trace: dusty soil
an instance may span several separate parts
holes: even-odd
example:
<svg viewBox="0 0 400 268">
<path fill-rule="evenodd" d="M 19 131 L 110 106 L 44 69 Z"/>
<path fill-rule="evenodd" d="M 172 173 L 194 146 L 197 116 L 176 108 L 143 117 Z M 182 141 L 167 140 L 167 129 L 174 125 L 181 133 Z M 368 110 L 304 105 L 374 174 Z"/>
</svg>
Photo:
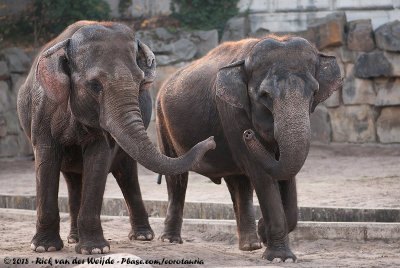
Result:
<svg viewBox="0 0 400 268">
<path fill-rule="evenodd" d="M 205 265 L 192 265 L 188 267 L 216 267 L 220 266 L 234 267 L 271 265 L 260 257 L 265 249 L 250 252 L 243 252 L 238 249 L 237 238 L 231 234 L 219 233 L 208 233 L 192 232 L 183 234 L 184 244 L 172 244 L 156 240 L 148 242 L 129 241 L 127 237 L 130 227 L 127 217 L 122 218 L 115 217 L 107 220 L 103 219 L 102 223 L 105 236 L 111 243 L 111 253 L 128 253 L 136 255 L 145 260 L 160 260 L 164 258 L 169 260 L 180 259 L 202 260 Z M 292 244 L 292 249 L 299 259 L 296 264 L 289 263 L 273 264 L 285 267 L 400 267 L 400 247 L 398 241 L 379 241 L 361 242 L 319 240 L 315 241 L 302 241 Z M 5 257 L 13 258 L 18 257 L 28 258 L 30 263 L 29 268 L 37 257 L 47 259 L 51 257 L 55 259 L 86 259 L 87 256 L 76 254 L 74 250 L 74 245 L 67 244 L 66 239 L 69 228 L 69 221 L 62 221 L 61 226 L 61 236 L 64 241 L 64 247 L 61 251 L 41 254 L 35 253 L 29 249 L 29 242 L 35 231 L 35 226 L 31 219 L 23 219 L 17 222 L 13 217 L 0 216 L 0 267 L 2 267 Z M 161 233 L 162 225 L 152 225 L 157 237 Z M 187 267 L 189 266 L 170 265 L 170 267 Z M 9 267 L 28 267 L 21 265 Z M 37 265 L 37 267 L 46 267 L 46 265 Z M 92 255 L 98 257 L 100 255 Z"/>
<path fill-rule="evenodd" d="M 298 176 L 298 186 L 299 206 L 326 206 L 392 208 L 399 207 L 400 193 L 400 146 L 352 145 L 341 145 L 335 144 L 330 146 L 322 145 L 314 145 L 304 166 Z M 112 253 L 129 253 L 134 254 L 146 260 L 163 258 L 170 259 L 202 259 L 206 266 L 262 266 L 268 263 L 260 258 L 264 249 L 251 252 L 242 252 L 238 250 L 237 237 L 229 234 L 192 232 L 183 234 L 184 244 L 178 245 L 161 242 L 157 240 L 149 242 L 130 242 L 127 237 L 130 228 L 127 218 L 115 218 L 102 221 L 105 237 L 110 240 Z M 298 264 L 278 264 L 287 267 L 400 267 L 400 241 L 372 241 L 364 242 L 319 240 L 317 241 L 300 241 L 292 244 L 292 249 L 298 257 Z M 38 257 L 69 258 L 84 256 L 75 254 L 73 245 L 66 244 L 66 238 L 70 223 L 64 220 L 61 224 L 61 235 L 64 240 L 65 246 L 62 251 L 38 255 L 30 250 L 29 243 L 35 231 L 35 225 L 33 219 L 16 220 L 12 217 L 0 216 L 0 267 L 2 267 L 4 257 L 25 257 L 32 261 Z M 35 194 L 35 175 L 32 161 L 9 161 L 0 161 L 0 194 Z M 231 203 L 227 188 L 223 185 L 215 185 L 205 177 L 192 173 L 190 177 L 186 201 L 220 202 Z M 156 184 L 157 175 L 141 167 L 140 172 L 140 183 L 144 199 L 167 200 L 167 194 L 165 181 L 160 185 Z M 115 181 L 111 175 L 107 183 L 105 197 L 123 197 Z M 63 178 L 60 182 L 60 195 L 66 195 L 67 191 Z M 152 225 L 157 237 L 161 234 L 162 225 Z"/>
<path fill-rule="evenodd" d="M 316 145 L 312 146 L 308 157 L 302 169 L 297 177 L 298 189 L 299 206 L 331 206 L 350 207 L 391 208 L 400 207 L 400 145 L 383 146 L 373 145 L 352 145 L 334 144 L 332 145 Z M 23 161 L 0 161 L 0 194 L 28 194 L 35 195 L 35 185 L 34 162 L 25 160 Z M 209 179 L 195 173 L 190 173 L 186 201 L 199 201 L 208 202 L 231 203 L 230 195 L 224 182 L 220 185 L 213 184 Z M 164 178 L 161 185 L 156 184 L 157 176 L 158 175 L 140 166 L 139 177 L 143 199 L 150 200 L 167 200 L 166 184 Z M 109 174 L 105 193 L 107 197 L 122 197 L 121 192 L 114 178 Z M 67 196 L 67 190 L 64 180 L 60 179 L 60 195 Z M 257 204 L 256 195 L 254 200 Z"/>
</svg>

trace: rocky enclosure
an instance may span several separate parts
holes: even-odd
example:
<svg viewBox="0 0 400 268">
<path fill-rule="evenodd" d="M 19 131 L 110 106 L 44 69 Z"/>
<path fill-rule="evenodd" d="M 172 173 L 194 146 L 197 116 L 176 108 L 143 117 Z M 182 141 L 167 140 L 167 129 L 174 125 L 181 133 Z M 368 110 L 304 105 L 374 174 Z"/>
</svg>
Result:
<svg viewBox="0 0 400 268">
<path fill-rule="evenodd" d="M 334 93 L 324 104 L 318 106 L 311 118 L 313 140 L 326 143 L 333 142 L 370 143 L 400 143 L 400 21 L 396 20 L 381 25 L 374 30 L 370 19 L 348 21 L 345 12 L 335 12 L 324 17 L 310 20 L 307 29 L 297 32 L 289 32 L 289 34 L 301 36 L 314 43 L 320 51 L 337 57 L 344 79 L 343 90 Z M 173 31 L 162 28 L 138 31 L 137 36 L 153 50 L 157 59 L 157 78 L 151 89 L 153 97 L 155 97 L 164 80 L 179 68 L 191 61 L 201 57 L 221 42 L 249 37 L 258 37 L 271 33 L 267 28 L 253 32 L 247 23 L 248 17 L 233 17 L 228 23 L 220 41 L 217 30 L 184 32 L 180 30 Z M 36 52 L 25 52 L 18 48 L 7 48 L 0 51 L 0 157 L 28 156 L 32 154 L 31 147 L 19 125 L 16 109 L 16 97 L 19 88 L 24 81 Z"/>
</svg>

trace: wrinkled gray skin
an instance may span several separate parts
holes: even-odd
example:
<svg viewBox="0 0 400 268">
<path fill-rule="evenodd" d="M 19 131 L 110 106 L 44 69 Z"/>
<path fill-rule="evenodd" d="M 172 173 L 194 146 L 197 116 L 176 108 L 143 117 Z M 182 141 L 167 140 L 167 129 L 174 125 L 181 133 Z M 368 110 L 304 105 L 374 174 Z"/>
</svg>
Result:
<svg viewBox="0 0 400 268">
<path fill-rule="evenodd" d="M 109 244 L 104 238 L 100 220 L 100 212 L 107 174 L 111 171 L 116 178 L 125 198 L 133 231 L 129 235 L 130 239 L 151 240 L 154 234 L 150 226 L 142 200 L 137 175 L 137 162 L 153 171 L 168 174 L 178 174 L 191 169 L 208 150 L 216 147 L 212 137 L 198 144 L 183 157 L 174 159 L 162 155 L 150 141 L 145 131 L 151 117 L 151 101 L 148 89 L 155 77 L 156 65 L 153 54 L 146 45 L 135 39 L 134 33 L 129 27 L 116 23 L 102 23 L 82 21 L 70 26 L 54 40 L 46 45 L 35 61 L 25 83 L 20 89 L 18 99 L 18 111 L 21 124 L 34 148 L 37 189 L 37 218 L 36 233 L 32 240 L 31 248 L 38 252 L 59 250 L 64 246 L 59 234 L 59 212 L 57 202 L 60 170 L 62 171 L 67 182 L 69 194 L 69 206 L 71 217 L 71 230 L 68 242 L 78 242 L 75 248 L 77 253 L 106 253 L 110 250 Z"/>
<path fill-rule="evenodd" d="M 294 229 L 297 223 L 297 200 L 295 176 L 301 168 L 308 154 L 310 142 L 310 114 L 317 105 L 342 86 L 340 71 L 335 57 L 321 54 L 305 39 L 293 37 L 268 37 L 261 39 L 246 39 L 241 41 L 223 43 L 204 57 L 177 71 L 163 86 L 159 93 L 157 101 L 157 126 L 161 151 L 170 156 L 180 156 L 189 150 L 194 144 L 212 134 L 218 146 L 216 150 L 207 152 L 195 171 L 208 177 L 218 184 L 224 178 L 231 194 L 239 237 L 239 249 L 244 250 L 253 250 L 261 247 L 257 237 L 252 198 L 254 188 L 258 197 L 263 217 L 259 220 L 258 232 L 261 239 L 268 247 L 262 256 L 270 261 L 275 260 L 297 259 L 289 248 L 288 233 Z M 169 203 L 162 240 L 181 243 L 181 226 L 188 172 L 183 174 L 166 177 L 169 197 Z"/>
</svg>

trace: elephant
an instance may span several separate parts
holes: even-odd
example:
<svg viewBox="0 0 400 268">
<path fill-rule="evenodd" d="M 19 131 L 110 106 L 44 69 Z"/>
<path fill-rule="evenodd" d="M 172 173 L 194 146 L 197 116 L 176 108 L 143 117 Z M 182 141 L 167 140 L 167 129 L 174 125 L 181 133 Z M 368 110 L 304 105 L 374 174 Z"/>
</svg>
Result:
<svg viewBox="0 0 400 268">
<path fill-rule="evenodd" d="M 310 115 L 318 104 L 325 100 L 336 90 L 342 87 L 342 78 L 336 58 L 319 52 L 313 45 L 303 38 L 286 36 L 282 37 L 268 36 L 260 38 L 251 38 L 238 41 L 222 43 L 203 57 L 176 71 L 162 86 L 157 96 L 156 105 L 156 124 L 160 150 L 169 157 L 178 157 L 186 152 L 195 144 L 209 135 L 213 135 L 218 149 L 207 152 L 195 168 L 194 171 L 209 178 L 216 183 L 221 183 L 221 177 L 226 182 L 233 204 L 239 239 L 239 249 L 247 251 L 262 248 L 258 239 L 253 204 L 253 191 L 255 190 L 261 208 L 262 216 L 258 224 L 258 232 L 261 240 L 267 247 L 262 257 L 270 261 L 297 259 L 289 247 L 288 233 L 296 227 L 298 216 L 296 185 L 295 177 L 303 165 L 308 154 L 310 143 Z M 181 234 L 182 216 L 189 173 L 166 176 L 168 195 L 168 206 L 164 229 L 160 239 L 182 244 Z"/>
<path fill-rule="evenodd" d="M 59 176 L 61 171 L 67 181 L 71 227 L 68 243 L 76 243 L 75 252 L 85 254 L 108 253 L 111 245 L 105 240 L 100 220 L 100 215 L 107 174 L 112 171 L 121 189 L 127 205 L 132 229 L 129 235 L 129 239 L 151 240 L 154 234 L 149 224 L 148 217 L 143 203 L 138 180 L 137 162 L 150 170 L 164 174 L 178 174 L 188 171 L 199 162 L 205 152 L 216 147 L 212 136 L 193 147 L 187 154 L 179 158 L 171 158 L 162 154 L 147 136 L 146 130 L 151 116 L 152 104 L 148 89 L 155 78 L 156 63 L 154 54 L 144 43 L 136 39 L 134 31 L 128 26 L 113 22 L 80 21 L 71 25 L 52 41 L 45 45 L 33 63 L 28 76 L 18 93 L 17 107 L 21 125 L 32 144 L 35 159 L 37 210 L 36 232 L 31 243 L 31 248 L 37 252 L 60 250 L 64 246 L 59 234 L 60 224 L 58 201 Z"/>
</svg>

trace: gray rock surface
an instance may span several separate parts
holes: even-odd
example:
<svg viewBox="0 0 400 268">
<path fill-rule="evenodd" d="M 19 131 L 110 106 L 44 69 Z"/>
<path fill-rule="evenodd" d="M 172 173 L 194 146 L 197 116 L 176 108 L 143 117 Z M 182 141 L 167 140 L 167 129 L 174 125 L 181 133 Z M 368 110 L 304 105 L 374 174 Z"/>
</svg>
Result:
<svg viewBox="0 0 400 268">
<path fill-rule="evenodd" d="M 352 50 L 368 52 L 372 51 L 375 47 L 372 24 L 370 19 L 366 20 L 362 20 L 352 21 L 348 23 L 347 45 L 350 50 Z"/>
<path fill-rule="evenodd" d="M 249 21 L 247 17 L 234 17 L 230 19 L 229 19 L 225 27 L 221 40 L 221 42 L 230 41 L 234 41 L 243 39 L 247 37 L 249 33 L 250 29 Z"/>
<path fill-rule="evenodd" d="M 381 49 L 389 51 L 400 52 L 400 22 L 399 20 L 395 20 L 395 21 L 384 24 L 379 27 L 375 30 L 375 36 L 377 47 Z"/>
<path fill-rule="evenodd" d="M 385 143 L 400 143 L 400 107 L 387 107 L 383 108 L 379 117 L 377 121 L 377 133 L 380 142 Z"/>
<path fill-rule="evenodd" d="M 218 31 L 214 29 L 215 30 L 204 31 L 198 30 L 200 31 L 194 31 L 190 33 L 189 39 L 196 45 L 197 49 L 196 57 L 199 58 L 205 55 L 211 50 L 217 46 L 218 46 Z"/>
<path fill-rule="evenodd" d="M 338 107 L 340 104 L 340 97 L 341 91 L 336 91 L 332 93 L 332 95 L 325 100 L 324 103 L 327 106 L 325 107 L 330 107 L 330 108 L 334 107 Z"/>
<path fill-rule="evenodd" d="M 342 91 L 343 103 L 347 105 L 352 104 L 368 104 L 375 105 L 376 95 L 372 80 L 355 78 L 351 77 L 347 77 L 344 81 L 344 83 Z"/>
<path fill-rule="evenodd" d="M 326 107 L 322 105 L 318 105 L 314 111 L 311 115 L 310 119 L 311 127 L 311 137 L 312 141 L 316 141 L 324 143 L 329 143 L 331 140 L 331 129 L 328 111 Z"/>
<path fill-rule="evenodd" d="M 332 140 L 336 142 L 353 142 L 357 143 L 374 142 L 376 141 L 375 126 L 375 122 L 376 112 L 374 108 L 368 105 L 361 105 L 357 106 L 341 106 L 337 108 L 330 108 L 328 109 L 331 121 L 332 131 Z"/>
<path fill-rule="evenodd" d="M 376 78 L 375 80 L 374 78 L 375 88 L 377 95 L 375 105 L 378 106 L 385 106 L 400 105 L 400 78 Z"/>
<path fill-rule="evenodd" d="M 6 80 L 9 76 L 9 70 L 6 62 L 4 61 L 0 61 L 0 80 Z"/>
<path fill-rule="evenodd" d="M 363 54 L 358 57 L 355 63 L 355 75 L 360 78 L 378 77 L 383 76 L 390 76 L 392 73 L 392 69 L 391 64 L 385 56 L 384 51 L 375 50 L 375 51 Z"/>
<path fill-rule="evenodd" d="M 10 72 L 19 73 L 23 73 L 28 71 L 31 65 L 31 59 L 26 55 L 24 51 L 16 47 L 11 47 L 13 48 L 6 48 L 0 51 L 0 58 L 4 59 L 7 62 Z"/>
</svg>

